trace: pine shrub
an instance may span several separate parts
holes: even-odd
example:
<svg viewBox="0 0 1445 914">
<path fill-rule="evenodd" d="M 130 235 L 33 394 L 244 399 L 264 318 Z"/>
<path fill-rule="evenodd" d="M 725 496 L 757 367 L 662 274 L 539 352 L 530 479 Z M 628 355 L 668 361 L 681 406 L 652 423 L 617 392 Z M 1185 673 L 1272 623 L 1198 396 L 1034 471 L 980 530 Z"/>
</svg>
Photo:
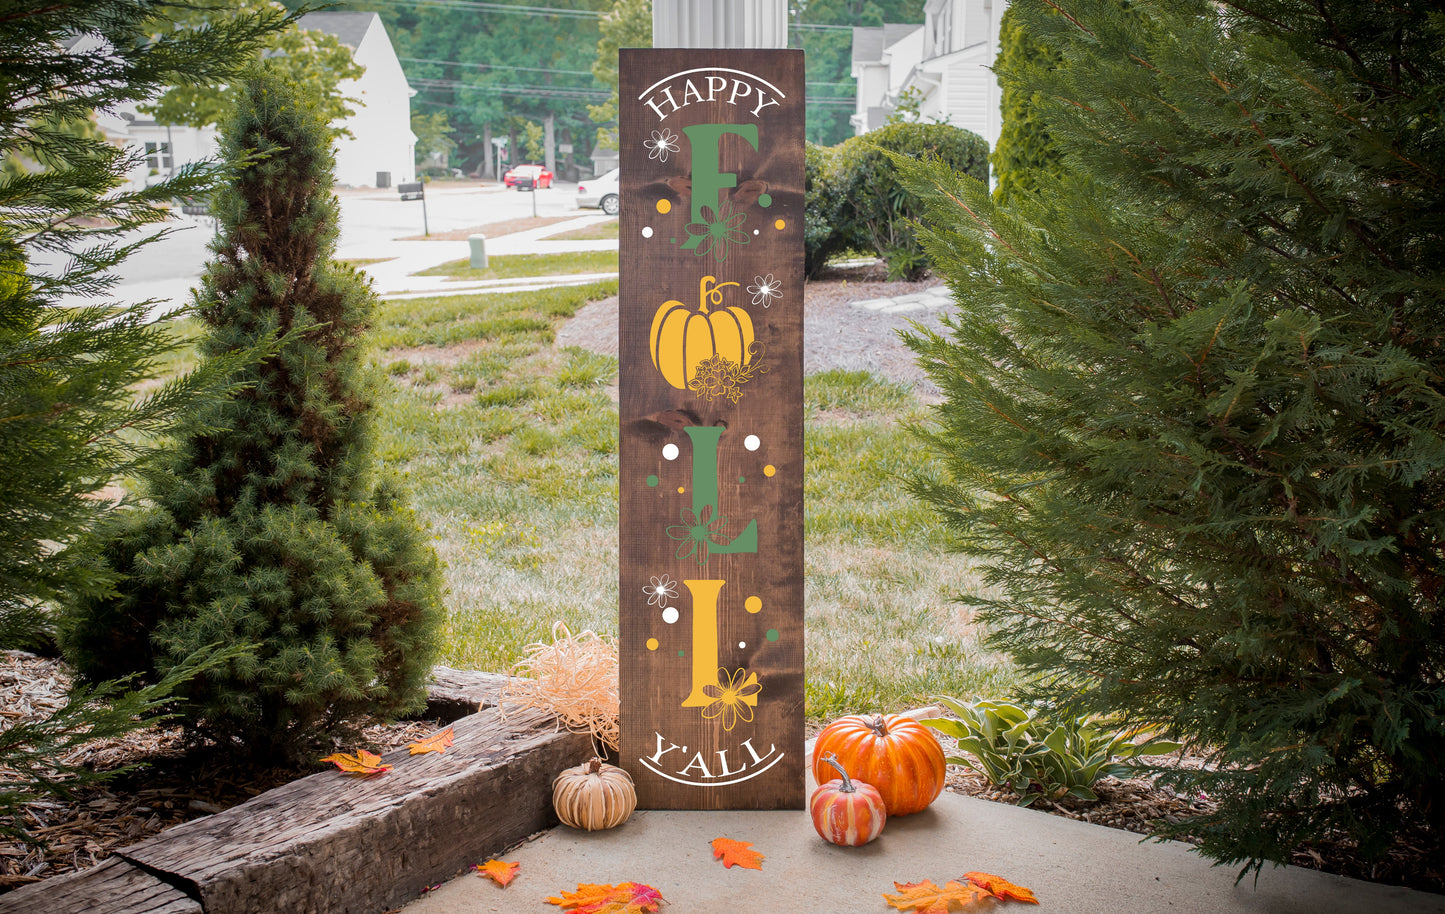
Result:
<svg viewBox="0 0 1445 914">
<path fill-rule="evenodd" d="M 1209 769 L 1168 775 L 1177 786 L 1207 792 L 1219 810 L 1170 828 L 1200 835 L 1209 857 L 1257 869 L 1313 839 L 1352 844 L 1359 858 L 1381 862 L 1400 841 L 1440 854 L 1445 817 L 1445 669 L 1445 307 L 1445 24 L 1432 3 L 1272 0 L 1243 6 L 1195 0 L 1139 2 L 1124 16 L 1114 0 L 1020 0 L 1010 11 L 1064 61 L 1058 69 L 1033 69 L 1022 84 L 1040 102 L 1065 168 L 1001 209 L 982 186 L 939 167 L 910 167 L 909 184 L 929 199 L 925 245 L 957 294 L 958 312 L 942 334 L 919 333 L 910 342 L 946 396 L 924 436 L 946 461 L 947 473 L 914 479 L 914 491 L 937 507 L 957 548 L 982 557 L 988 589 L 964 596 L 1039 684 L 1037 697 L 1071 710 L 1160 724 L 1212 757 Z"/>
<path fill-rule="evenodd" d="M 376 302 L 370 288 L 352 269 L 332 262 L 337 218 L 330 135 L 316 106 L 270 75 L 250 79 L 223 136 L 222 152 L 235 174 L 214 205 L 222 227 L 199 291 L 198 310 L 207 330 L 199 348 L 204 359 L 222 357 L 274 334 L 285 340 L 277 353 L 252 369 L 249 388 L 191 423 L 170 455 L 169 472 L 151 482 L 148 508 L 125 514 L 98 537 L 103 565 L 122 579 L 115 597 L 80 601 L 70 609 L 63 634 L 69 658 L 88 679 L 103 679 L 134 672 L 154 680 L 205 643 L 250 644 L 250 650 L 184 686 L 186 723 L 201 733 L 267 758 L 297 756 L 319 738 L 364 715 L 388 717 L 421 705 L 441 611 L 439 563 L 390 474 L 376 465 L 374 422 L 377 376 L 364 362 L 364 333 Z"/>
</svg>

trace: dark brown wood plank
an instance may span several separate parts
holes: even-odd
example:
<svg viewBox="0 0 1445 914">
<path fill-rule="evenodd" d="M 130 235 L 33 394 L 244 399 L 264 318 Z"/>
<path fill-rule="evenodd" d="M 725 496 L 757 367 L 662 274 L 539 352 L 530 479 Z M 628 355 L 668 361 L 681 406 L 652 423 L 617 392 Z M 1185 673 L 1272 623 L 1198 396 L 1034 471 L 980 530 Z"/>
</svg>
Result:
<svg viewBox="0 0 1445 914">
<path fill-rule="evenodd" d="M 15 890 L 0 897 L 0 914 L 202 914 L 203 910 L 199 902 L 182 891 L 124 860 L 114 857 L 83 871 L 53 878 Z"/>
<path fill-rule="evenodd" d="M 620 375 L 620 567 L 621 763 L 633 775 L 642 808 L 801 808 L 803 804 L 803 443 L 802 439 L 804 55 L 792 50 L 623 49 L 621 58 Z M 701 354 L 731 374 L 712 384 Z M 665 597 L 644 590 L 663 578 L 674 585 Z M 736 339 L 750 323 L 755 349 Z"/>
<path fill-rule="evenodd" d="M 326 771 L 275 789 L 222 813 L 182 824 L 120 852 L 125 858 L 156 872 L 171 874 L 193 887 L 207 914 L 380 912 L 416 897 L 426 888 L 557 822 L 551 806 L 551 781 L 562 769 L 582 762 L 590 753 L 589 737 L 556 730 L 552 716 L 532 711 L 510 713 L 505 724 L 493 707 L 455 722 L 455 744 L 444 754 L 409 755 L 404 748 L 384 756 L 395 767 L 389 774 L 362 779 Z"/>
</svg>

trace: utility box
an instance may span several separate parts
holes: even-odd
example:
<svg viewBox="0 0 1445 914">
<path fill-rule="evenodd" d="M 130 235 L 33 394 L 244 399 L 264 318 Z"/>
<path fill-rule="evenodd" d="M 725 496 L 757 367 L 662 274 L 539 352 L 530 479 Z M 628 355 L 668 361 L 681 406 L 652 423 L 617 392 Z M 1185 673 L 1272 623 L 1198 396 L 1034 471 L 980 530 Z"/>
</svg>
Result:
<svg viewBox="0 0 1445 914">
<path fill-rule="evenodd" d="M 376 186 L 378 189 L 389 188 L 391 185 L 391 172 L 387 171 L 378 171 L 376 174 Z"/>
<path fill-rule="evenodd" d="M 477 235 L 470 235 L 468 239 L 470 247 L 470 266 L 475 269 L 488 269 L 488 259 L 486 251 L 486 235 Z"/>
</svg>

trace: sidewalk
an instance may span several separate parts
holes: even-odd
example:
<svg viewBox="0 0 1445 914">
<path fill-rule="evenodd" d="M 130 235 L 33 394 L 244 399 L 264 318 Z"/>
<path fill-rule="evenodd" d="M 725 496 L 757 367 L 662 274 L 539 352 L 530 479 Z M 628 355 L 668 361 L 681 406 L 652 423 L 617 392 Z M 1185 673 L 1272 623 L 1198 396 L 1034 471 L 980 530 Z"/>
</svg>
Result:
<svg viewBox="0 0 1445 914">
<path fill-rule="evenodd" d="M 1234 868 L 1213 867 L 1186 844 L 1143 842 L 1138 834 L 945 792 L 927 811 L 889 821 L 881 838 L 862 848 L 838 848 L 819 839 L 806 812 L 639 812 L 617 830 L 589 833 L 558 827 L 501 858 L 521 863 L 516 880 L 505 890 L 473 874 L 462 875 L 403 908 L 404 914 L 554 914 L 561 909 L 544 901 L 583 884 L 645 883 L 661 891 L 670 914 L 744 914 L 794 911 L 815 914 L 897 914 L 880 895 L 896 892 L 893 883 L 930 880 L 939 886 L 970 871 L 991 872 L 1034 891 L 1040 906 L 979 904 L 978 911 L 1038 911 L 1050 914 L 1357 914 L 1438 914 L 1445 911 L 1445 897 L 1353 880 L 1295 867 L 1271 868 L 1236 885 Z M 765 857 L 761 871 L 727 868 L 712 857 L 710 842 L 720 836 L 749 842 Z"/>
</svg>

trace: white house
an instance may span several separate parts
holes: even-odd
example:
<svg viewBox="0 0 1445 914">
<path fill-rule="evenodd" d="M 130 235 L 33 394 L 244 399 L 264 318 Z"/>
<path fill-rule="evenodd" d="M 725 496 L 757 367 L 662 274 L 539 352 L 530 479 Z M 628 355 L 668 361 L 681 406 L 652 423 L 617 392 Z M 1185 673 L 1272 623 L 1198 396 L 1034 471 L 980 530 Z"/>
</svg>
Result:
<svg viewBox="0 0 1445 914">
<path fill-rule="evenodd" d="M 884 124 L 905 92 L 918 99 L 920 120 L 946 122 L 979 135 L 993 148 L 1001 131 L 1000 90 L 992 68 L 998 52 L 999 24 L 1009 0 L 928 0 L 925 6 L 925 23 L 853 29 L 852 74 L 857 82 L 856 110 L 850 121 L 859 135 Z"/>
<path fill-rule="evenodd" d="M 416 93 L 409 85 L 380 16 L 373 12 L 319 12 L 306 14 L 299 21 L 300 27 L 330 33 L 352 50 L 354 61 L 366 69 L 360 79 L 343 81 L 339 87 L 343 97 L 355 100 L 350 106 L 356 112 L 343 123 L 353 136 L 339 138 L 336 147 L 336 181 L 340 185 L 382 187 L 415 181 L 415 136 L 411 130 L 410 99 Z"/>
<path fill-rule="evenodd" d="M 336 182 L 345 186 L 390 186 L 415 180 L 415 137 L 410 128 L 410 97 L 416 93 L 410 88 L 380 17 L 375 12 L 323 12 L 307 14 L 299 21 L 302 28 L 334 34 L 366 71 L 359 79 L 343 81 L 338 87 L 356 113 L 341 122 L 353 136 L 338 138 L 336 145 Z M 215 156 L 218 150 L 217 129 L 159 124 L 131 103 L 110 111 L 97 112 L 96 121 L 109 140 L 144 153 L 145 161 L 130 172 L 126 183 L 134 189 L 168 176 L 185 164 Z M 74 41 L 70 53 L 93 53 L 95 40 L 87 36 Z"/>
</svg>

